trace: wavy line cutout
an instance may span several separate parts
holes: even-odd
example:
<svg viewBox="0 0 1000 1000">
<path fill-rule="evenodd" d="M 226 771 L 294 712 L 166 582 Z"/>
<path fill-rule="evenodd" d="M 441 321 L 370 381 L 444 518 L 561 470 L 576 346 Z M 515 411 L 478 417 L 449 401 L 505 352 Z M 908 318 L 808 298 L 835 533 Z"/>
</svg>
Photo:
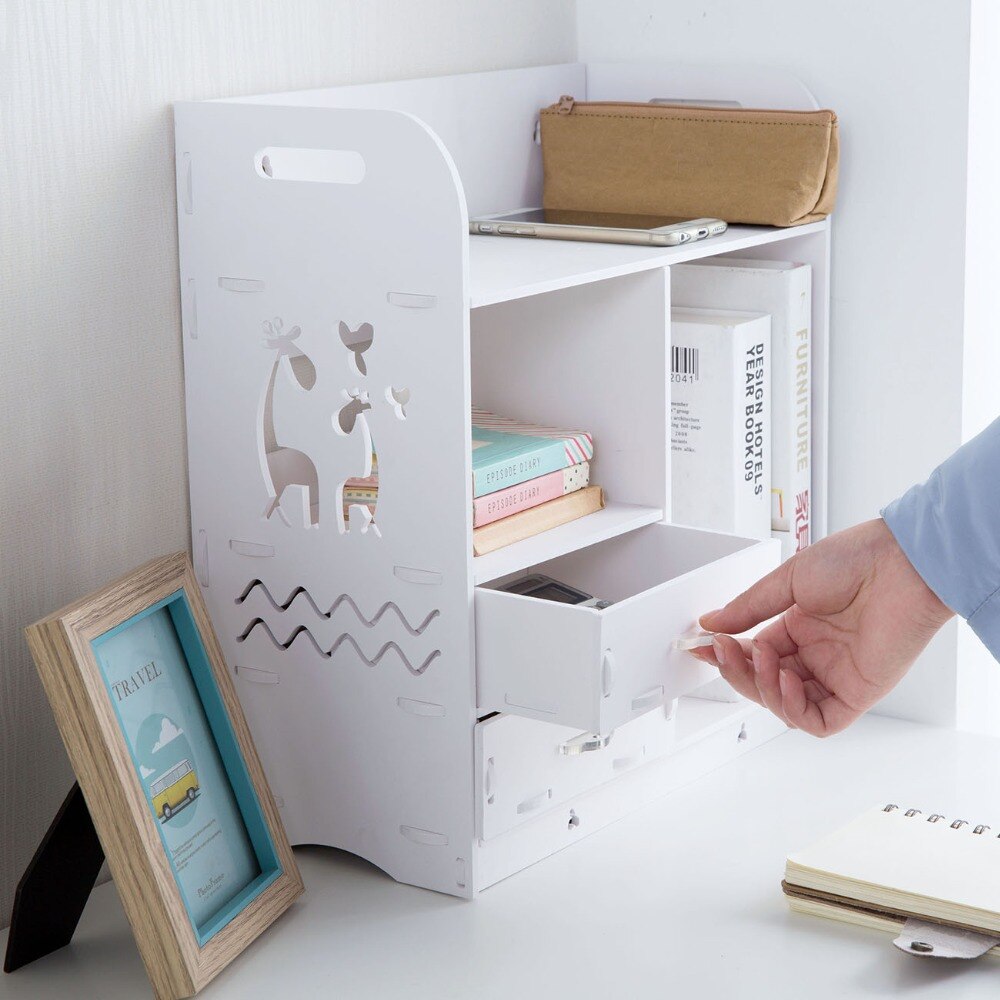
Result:
<svg viewBox="0 0 1000 1000">
<path fill-rule="evenodd" d="M 420 636 L 434 619 L 440 615 L 440 611 L 436 609 L 430 612 L 419 626 L 413 627 L 395 602 L 389 601 L 384 604 L 372 619 L 366 618 L 353 598 L 347 594 L 341 594 L 334 602 L 328 611 L 322 611 L 307 590 L 301 586 L 296 587 L 283 603 L 278 603 L 265 584 L 257 578 L 250 583 L 236 600 L 237 605 L 244 603 L 255 588 L 259 586 L 275 610 L 280 613 L 287 611 L 299 594 L 304 594 L 308 602 L 319 617 L 330 619 L 342 603 L 346 603 L 351 607 L 360 622 L 369 628 L 374 628 L 389 610 L 395 611 L 401 623 L 412 636 Z"/>
<path fill-rule="evenodd" d="M 284 642 L 280 642 L 264 619 L 258 617 L 254 619 L 237 639 L 240 643 L 245 641 L 258 625 L 262 626 L 276 648 L 288 650 L 300 634 L 304 634 L 318 654 L 325 658 L 332 658 L 341 645 L 348 643 L 352 645 L 361 660 L 369 667 L 377 666 L 390 649 L 395 650 L 405 667 L 414 675 L 420 676 L 436 658 L 441 655 L 441 650 L 433 650 L 420 665 L 414 666 L 399 645 L 394 641 L 386 642 L 373 658 L 369 658 L 363 651 L 355 639 L 349 633 L 342 633 L 335 641 L 329 651 L 323 650 L 306 625 L 300 625 L 293 630 Z"/>
</svg>

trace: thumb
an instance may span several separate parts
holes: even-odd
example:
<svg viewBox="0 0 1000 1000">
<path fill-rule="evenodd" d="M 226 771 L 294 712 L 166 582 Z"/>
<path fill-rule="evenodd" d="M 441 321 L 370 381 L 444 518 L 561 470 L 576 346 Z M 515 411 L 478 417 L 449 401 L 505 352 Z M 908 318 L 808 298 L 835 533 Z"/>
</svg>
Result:
<svg viewBox="0 0 1000 1000">
<path fill-rule="evenodd" d="M 720 632 L 730 635 L 741 633 L 785 611 L 795 603 L 792 590 L 794 556 L 728 603 L 724 608 L 707 613 L 700 618 L 699 623 L 705 631 Z"/>
</svg>

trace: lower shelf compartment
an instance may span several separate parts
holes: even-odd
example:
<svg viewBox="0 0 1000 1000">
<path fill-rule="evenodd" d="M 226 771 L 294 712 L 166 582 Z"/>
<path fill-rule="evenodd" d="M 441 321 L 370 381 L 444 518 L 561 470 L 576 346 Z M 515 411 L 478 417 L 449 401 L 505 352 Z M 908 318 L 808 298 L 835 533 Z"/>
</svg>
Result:
<svg viewBox="0 0 1000 1000">
<path fill-rule="evenodd" d="M 727 703 L 692 697 L 678 699 L 668 750 L 608 780 L 569 798 L 488 839 L 480 838 L 475 854 L 477 889 L 484 889 L 602 829 L 609 824 L 732 761 L 787 731 L 783 723 L 769 712 L 752 702 Z M 484 771 L 477 766 L 477 803 L 482 799 Z M 690 821 L 691 817 L 678 817 L 678 822 Z"/>
<path fill-rule="evenodd" d="M 666 753 L 674 745 L 675 719 L 659 708 L 623 726 L 605 738 L 586 740 L 591 735 L 575 729 L 510 715 L 498 715 L 478 725 L 476 735 L 477 772 L 480 780 L 477 792 L 477 834 L 482 840 L 491 838 Z M 566 823 L 574 823 L 572 815 Z"/>
</svg>

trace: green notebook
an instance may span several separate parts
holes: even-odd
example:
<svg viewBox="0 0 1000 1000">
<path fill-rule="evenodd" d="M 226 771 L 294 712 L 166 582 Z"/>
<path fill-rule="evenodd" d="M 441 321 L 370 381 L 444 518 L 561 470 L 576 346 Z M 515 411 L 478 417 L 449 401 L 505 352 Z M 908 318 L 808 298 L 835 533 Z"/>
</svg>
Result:
<svg viewBox="0 0 1000 1000">
<path fill-rule="evenodd" d="M 502 417 L 474 407 L 472 414 L 472 456 L 474 496 L 479 497 L 593 459 L 593 441 L 589 433 L 533 425 Z"/>
</svg>

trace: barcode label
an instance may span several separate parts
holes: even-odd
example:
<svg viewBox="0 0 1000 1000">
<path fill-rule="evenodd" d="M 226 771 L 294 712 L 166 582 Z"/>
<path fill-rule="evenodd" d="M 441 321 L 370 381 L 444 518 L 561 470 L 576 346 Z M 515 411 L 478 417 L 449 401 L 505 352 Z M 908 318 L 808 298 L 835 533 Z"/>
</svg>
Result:
<svg viewBox="0 0 1000 1000">
<path fill-rule="evenodd" d="M 688 376 L 694 379 L 699 379 L 699 356 L 700 352 L 697 348 L 671 346 L 671 374 L 675 376 Z"/>
</svg>

